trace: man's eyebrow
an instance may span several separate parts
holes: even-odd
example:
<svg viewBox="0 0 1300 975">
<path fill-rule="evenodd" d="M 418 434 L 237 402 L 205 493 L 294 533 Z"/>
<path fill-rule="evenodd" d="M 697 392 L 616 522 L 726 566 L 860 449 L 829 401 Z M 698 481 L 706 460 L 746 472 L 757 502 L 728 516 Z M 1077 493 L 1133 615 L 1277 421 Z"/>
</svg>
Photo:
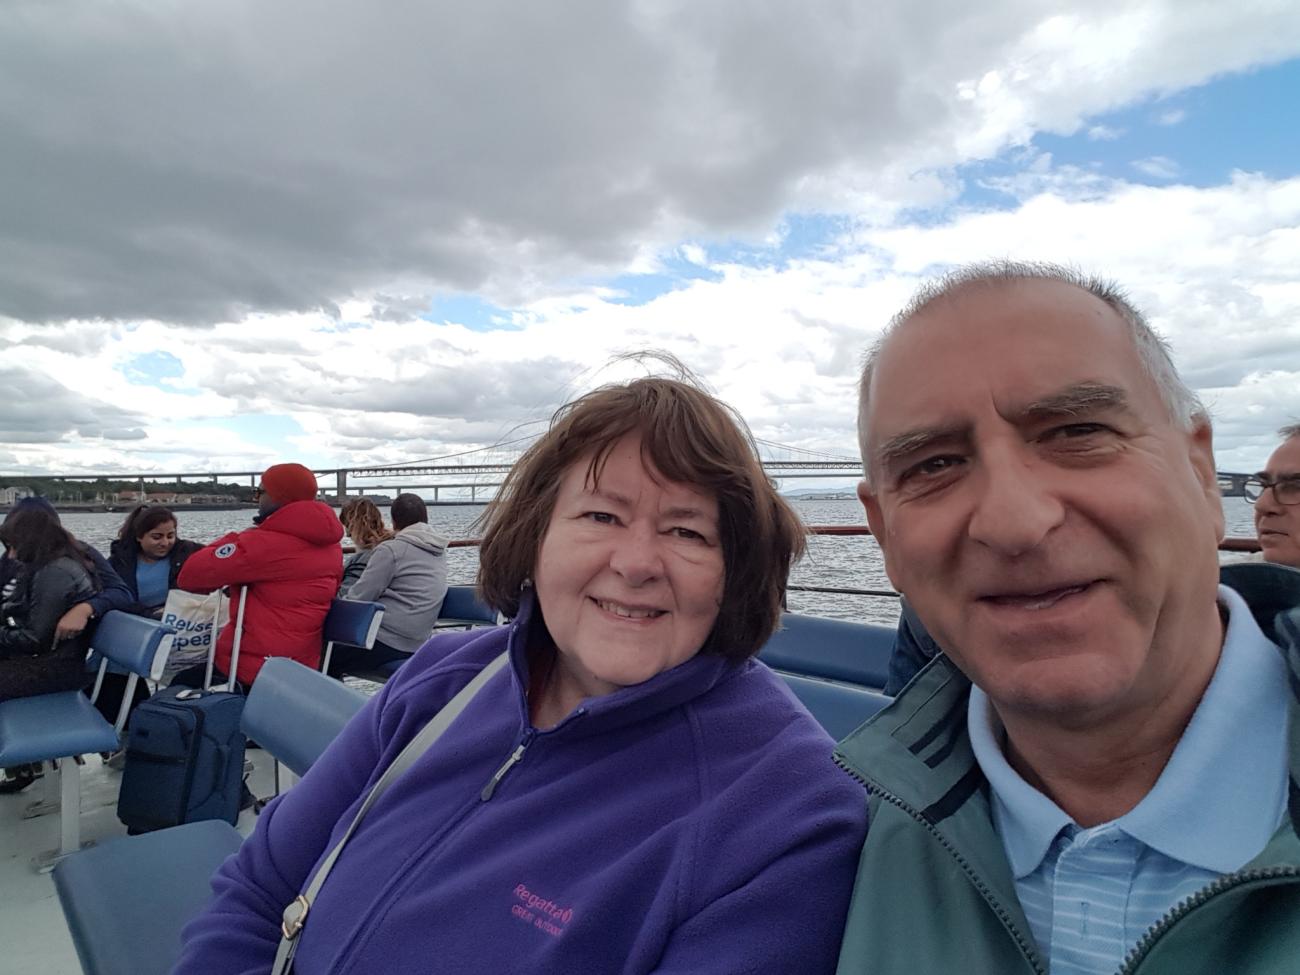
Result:
<svg viewBox="0 0 1300 975">
<path fill-rule="evenodd" d="M 1094 382 L 1084 382 L 1069 386 L 1058 392 L 1026 404 L 1020 413 L 1024 418 L 1031 419 L 1067 416 L 1076 416 L 1092 411 L 1112 409 L 1127 409 L 1128 397 L 1124 390 L 1118 387 Z"/>
<path fill-rule="evenodd" d="M 883 468 L 887 468 L 901 459 L 936 443 L 969 439 L 969 427 L 964 425 L 955 425 L 930 427 L 904 432 L 886 440 L 875 450 L 875 463 Z"/>
</svg>

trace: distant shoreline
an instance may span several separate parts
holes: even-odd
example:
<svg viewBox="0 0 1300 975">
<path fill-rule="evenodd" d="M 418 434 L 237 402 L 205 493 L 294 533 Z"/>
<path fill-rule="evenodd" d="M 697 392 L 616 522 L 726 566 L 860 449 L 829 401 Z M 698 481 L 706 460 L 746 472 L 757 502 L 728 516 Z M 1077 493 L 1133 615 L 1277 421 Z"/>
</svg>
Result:
<svg viewBox="0 0 1300 975">
<path fill-rule="evenodd" d="M 109 505 L 98 503 L 55 502 L 51 503 L 60 514 L 84 513 L 91 514 L 114 513 L 126 514 L 134 508 L 135 504 L 115 504 Z M 195 512 L 238 511 L 242 510 L 257 511 L 257 505 L 250 502 L 236 503 L 205 503 L 164 505 L 176 513 Z M 426 506 L 485 506 L 488 500 L 466 500 L 426 500 Z M 335 499 L 321 499 L 334 508 L 340 508 L 342 503 Z M 0 517 L 12 510 L 12 505 L 0 505 Z M 391 502 L 376 502 L 378 507 L 385 508 L 390 506 Z"/>
</svg>

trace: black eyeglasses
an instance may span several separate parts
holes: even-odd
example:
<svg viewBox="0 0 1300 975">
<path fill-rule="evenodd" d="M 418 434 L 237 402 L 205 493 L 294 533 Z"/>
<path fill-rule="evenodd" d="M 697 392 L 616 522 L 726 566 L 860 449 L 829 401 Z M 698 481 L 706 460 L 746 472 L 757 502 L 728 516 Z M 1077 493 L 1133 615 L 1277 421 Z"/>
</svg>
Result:
<svg viewBox="0 0 1300 975">
<path fill-rule="evenodd" d="M 1267 489 L 1272 489 L 1277 503 L 1284 505 L 1300 504 L 1300 476 L 1289 475 L 1274 480 L 1265 475 L 1255 475 L 1246 479 L 1243 485 L 1243 494 L 1252 503 L 1257 502 Z"/>
<path fill-rule="evenodd" d="M 252 501 L 259 501 L 265 493 L 264 488 L 260 486 L 253 488 L 252 495 Z"/>
</svg>

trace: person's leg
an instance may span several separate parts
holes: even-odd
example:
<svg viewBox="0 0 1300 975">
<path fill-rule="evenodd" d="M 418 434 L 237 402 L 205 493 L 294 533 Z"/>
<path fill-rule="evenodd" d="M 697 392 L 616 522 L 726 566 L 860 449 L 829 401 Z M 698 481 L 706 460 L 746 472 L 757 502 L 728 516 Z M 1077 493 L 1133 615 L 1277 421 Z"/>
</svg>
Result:
<svg viewBox="0 0 1300 975">
<path fill-rule="evenodd" d="M 412 655 L 378 642 L 370 649 L 344 644 L 336 644 L 333 649 L 328 675 L 338 678 L 350 674 L 370 672 L 385 664 L 395 661 L 404 661 Z"/>
<path fill-rule="evenodd" d="M 111 724 L 115 725 L 129 678 L 126 674 L 104 673 L 103 681 L 95 705 L 100 714 Z M 150 693 L 146 681 L 140 678 L 136 683 L 128 713 L 128 720 L 131 712 L 143 701 L 149 699 Z M 93 687 L 93 680 L 84 691 L 88 696 Z"/>
</svg>

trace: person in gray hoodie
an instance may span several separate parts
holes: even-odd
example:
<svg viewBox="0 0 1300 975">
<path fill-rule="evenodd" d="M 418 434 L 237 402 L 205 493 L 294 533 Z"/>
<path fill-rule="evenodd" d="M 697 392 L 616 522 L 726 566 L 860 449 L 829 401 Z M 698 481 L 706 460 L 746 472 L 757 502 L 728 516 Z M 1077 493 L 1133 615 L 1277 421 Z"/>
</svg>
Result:
<svg viewBox="0 0 1300 975">
<path fill-rule="evenodd" d="M 348 599 L 383 603 L 384 614 L 373 649 L 336 645 L 329 670 L 333 676 L 371 670 L 389 662 L 404 660 L 429 638 L 448 587 L 446 550 L 449 539 L 429 526 L 426 503 L 416 494 L 404 493 L 395 499 L 390 510 L 395 536 L 375 547 L 360 577 L 348 591 Z"/>
</svg>

